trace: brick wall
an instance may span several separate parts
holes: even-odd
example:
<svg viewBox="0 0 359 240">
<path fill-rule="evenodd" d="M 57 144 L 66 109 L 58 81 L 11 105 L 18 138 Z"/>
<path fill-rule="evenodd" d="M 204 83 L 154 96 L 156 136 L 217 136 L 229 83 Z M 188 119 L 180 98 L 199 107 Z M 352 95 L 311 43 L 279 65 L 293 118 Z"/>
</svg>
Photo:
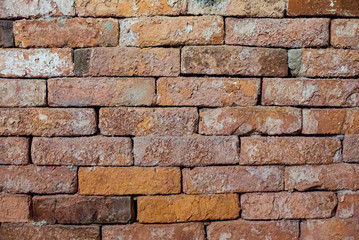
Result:
<svg viewBox="0 0 359 240">
<path fill-rule="evenodd" d="M 0 240 L 165 240 L 359 240 L 359 0 L 72 0 L 0 0 Z"/>
</svg>

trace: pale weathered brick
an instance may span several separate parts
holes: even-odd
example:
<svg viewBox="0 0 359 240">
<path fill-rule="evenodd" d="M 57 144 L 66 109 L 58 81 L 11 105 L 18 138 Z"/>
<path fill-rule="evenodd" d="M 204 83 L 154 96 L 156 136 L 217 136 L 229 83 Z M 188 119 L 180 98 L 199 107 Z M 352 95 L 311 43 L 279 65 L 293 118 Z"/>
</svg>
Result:
<svg viewBox="0 0 359 240">
<path fill-rule="evenodd" d="M 233 78 L 209 78 L 179 77 L 177 78 L 160 78 L 157 82 L 157 104 L 167 106 L 245 106 L 256 105 L 260 87 L 260 79 L 250 78 L 251 79 Z"/>
<path fill-rule="evenodd" d="M 51 136 L 87 135 L 92 134 L 96 132 L 96 115 L 94 109 L 83 109 L 67 108 L 69 109 L 59 108 L 2 108 L 0 111 L 0 135 L 18 135 Z"/>
<path fill-rule="evenodd" d="M 167 223 L 174 222 L 197 221 L 216 220 L 233 219 L 239 217 L 239 203 L 238 196 L 234 194 L 204 195 L 185 195 L 181 194 L 179 195 L 157 196 L 141 196 L 137 198 L 137 208 L 138 212 L 137 217 L 139 222 L 144 223 Z"/>
<path fill-rule="evenodd" d="M 281 192 L 279 193 L 250 193 L 241 195 L 241 199 L 242 217 L 245 219 L 282 219 L 321 218 L 325 218 L 330 217 L 337 204 L 337 199 L 334 193 L 328 192 L 307 192 L 303 193 L 295 192 L 291 193 L 287 192 Z"/>
<path fill-rule="evenodd" d="M 201 109 L 200 112 L 199 133 L 210 135 L 231 135 L 229 134 L 241 135 L 254 133 L 273 134 L 289 134 L 298 132 L 301 128 L 301 110 L 296 108 L 284 107 L 281 108 L 277 107 L 268 107 L 256 106 L 254 107 L 234 107 L 211 109 Z"/>
<path fill-rule="evenodd" d="M 265 78 L 263 81 L 262 100 L 262 104 L 267 105 L 279 105 L 286 106 L 286 105 L 307 106 L 359 106 L 359 95 L 357 91 L 359 87 L 359 82 L 355 79 L 317 79 L 295 78 L 290 79 L 278 78 Z"/>
<path fill-rule="evenodd" d="M 44 77 L 67 76 L 72 75 L 74 68 L 72 58 L 72 50 L 66 48 L 64 49 L 0 49 L 0 77 Z"/>
<path fill-rule="evenodd" d="M 344 192 L 338 192 L 338 200 L 337 217 L 342 218 L 352 218 L 359 219 L 359 192 L 342 191 Z"/>
<path fill-rule="evenodd" d="M 0 140 L 0 164 L 11 164 L 18 165 L 27 164 L 29 161 L 29 146 L 30 148 L 29 140 L 28 138 L 16 137 L 1 137 Z"/>
<path fill-rule="evenodd" d="M 79 171 L 79 193 L 89 195 L 113 195 L 148 194 L 164 194 L 179 193 L 181 189 L 181 173 L 179 168 L 150 168 L 128 167 L 115 167 L 111 168 L 107 167 L 99 167 L 85 168 L 81 167 Z"/>
<path fill-rule="evenodd" d="M 183 192 L 190 194 L 217 193 L 244 192 L 267 191 L 279 191 L 284 189 L 283 178 L 283 167 L 271 166 L 248 167 L 238 166 L 215 166 L 211 167 L 199 167 L 191 169 L 186 168 L 182 170 L 183 188 Z"/>
<path fill-rule="evenodd" d="M 359 163 L 359 135 L 345 135 L 343 142 L 343 161 L 346 162 L 354 162 Z"/>
<path fill-rule="evenodd" d="M 341 161 L 341 144 L 340 139 L 324 137 L 242 137 L 241 139 L 240 164 L 247 165 L 283 164 L 289 165 L 304 164 L 326 164 Z"/>
<path fill-rule="evenodd" d="M 0 195 L 0 222 L 28 222 L 30 218 L 30 202 L 31 200 L 29 196 L 23 195 Z"/>
<path fill-rule="evenodd" d="M 13 107 L 20 106 L 18 107 L 37 106 L 42 106 L 46 104 L 46 80 L 38 80 L 8 79 L 0 79 L 0 92 L 2 93 L 0 96 L 0 107 Z"/>
<path fill-rule="evenodd" d="M 155 92 L 155 79 L 151 78 L 63 78 L 59 79 L 48 79 L 48 100 L 50 106 L 129 106 L 150 105 L 153 103 Z"/>
<path fill-rule="evenodd" d="M 182 49 L 181 62 L 181 73 L 190 74 L 227 75 L 261 76 L 287 76 L 288 72 L 287 57 L 287 53 L 286 49 L 257 48 L 237 46 L 186 46 Z"/>
<path fill-rule="evenodd" d="M 57 138 L 33 138 L 31 150 L 32 163 L 39 165 L 112 165 L 121 166 L 132 165 L 133 161 L 132 152 L 132 144 L 130 138 L 94 136 L 95 137 Z"/>
<path fill-rule="evenodd" d="M 136 137 L 134 139 L 134 150 L 133 148 L 135 165 L 146 166 L 186 166 L 190 167 L 195 166 L 202 166 L 214 164 L 234 164 L 238 163 L 239 151 L 238 144 L 238 138 L 234 136 L 207 136 L 196 135 L 192 136 L 180 136 L 182 137 L 160 136 Z"/>
<path fill-rule="evenodd" d="M 138 136 L 145 135 L 189 135 L 194 133 L 196 129 L 198 115 L 195 108 L 101 108 L 100 111 L 99 128 L 101 129 L 101 133 L 105 135 L 134 135 Z"/>
<path fill-rule="evenodd" d="M 287 190 L 291 190 L 295 189 L 301 191 L 316 189 L 331 190 L 342 190 L 346 189 L 351 190 L 359 190 L 359 165 L 353 164 L 338 163 L 338 164 L 323 165 L 311 166 L 293 166 L 285 168 L 285 187 Z"/>
<path fill-rule="evenodd" d="M 355 0 L 334 0 L 336 1 L 330 0 L 331 1 L 325 0 L 288 0 L 288 8 L 287 12 L 289 16 L 320 16 L 322 15 L 327 16 L 327 15 L 334 16 L 359 16 L 359 2 Z"/>
<path fill-rule="evenodd" d="M 240 239 L 253 240 L 263 239 L 278 240 L 298 240 L 299 232 L 299 226 L 298 222 L 294 221 L 248 221 L 240 219 L 239 220 L 229 221 L 223 221 L 213 222 L 208 225 L 207 230 L 208 240 L 217 240 L 223 238 L 227 240 L 236 240 Z"/>
<path fill-rule="evenodd" d="M 18 193 L 35 193 L 39 194 L 60 193 L 73 193 L 77 191 L 77 168 L 59 167 L 41 167 L 33 165 L 27 165 L 25 166 L 0 166 L 0 188 L 3 192 Z"/>
<path fill-rule="evenodd" d="M 186 17 L 163 17 L 141 18 L 129 18 L 120 21 L 120 46 L 137 46 L 141 47 L 152 46 L 159 46 L 168 45 L 172 46 L 181 45 L 194 45 L 217 44 L 222 44 L 224 39 L 224 25 L 223 18 L 218 16 L 206 16 L 194 17 L 190 16 Z"/>
<path fill-rule="evenodd" d="M 348 48 L 359 49 L 359 19 L 334 19 L 331 23 L 331 45 L 335 47 L 342 48 Z"/>
<path fill-rule="evenodd" d="M 34 20 L 24 20 L 16 21 L 14 25 L 14 29 L 15 45 L 19 47 L 69 47 L 73 48 L 84 47 L 107 46 L 117 46 L 118 44 L 119 25 L 117 20 L 111 19 L 78 18 L 70 18 L 68 19 L 54 19 L 50 20 L 46 19 Z"/>
<path fill-rule="evenodd" d="M 5 20 L 0 20 L 0 47 L 11 47 L 14 45 L 13 32 L 13 21 Z M 1 12 L 0 10 L 0 14 L 1 16 Z M 0 8 L 1 10 L 1 5 Z"/>
<path fill-rule="evenodd" d="M 301 19 L 266 19 L 234 18 L 226 18 L 226 44 L 234 44 L 252 46 L 284 47 L 291 48 L 310 47 L 327 46 L 329 42 L 329 24 L 330 20 L 322 18 L 320 19 L 311 18 Z"/>
</svg>

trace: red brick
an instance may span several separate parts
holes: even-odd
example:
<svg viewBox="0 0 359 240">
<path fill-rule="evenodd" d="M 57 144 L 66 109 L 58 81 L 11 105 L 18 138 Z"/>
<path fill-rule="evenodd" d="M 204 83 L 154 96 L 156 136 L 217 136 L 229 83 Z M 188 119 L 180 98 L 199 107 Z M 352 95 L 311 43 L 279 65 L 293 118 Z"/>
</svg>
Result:
<svg viewBox="0 0 359 240">
<path fill-rule="evenodd" d="M 4 20 L 0 20 L 0 47 L 11 47 L 14 45 L 13 32 L 13 23 L 12 21 Z M 0 10 L 0 14 L 1 16 L 1 12 Z M 1 5 L 0 8 L 1 10 Z"/>
<path fill-rule="evenodd" d="M 214 164 L 234 164 L 238 163 L 239 151 L 238 144 L 238 138 L 234 136 L 207 136 L 193 135 L 195 136 L 172 137 L 168 136 L 160 137 L 155 136 L 145 137 L 135 137 L 134 139 L 134 150 L 133 148 L 135 165 L 146 166 L 185 166 L 189 167 L 198 166 L 202 166 Z"/>
<path fill-rule="evenodd" d="M 134 206 L 130 197 L 103 197 L 87 196 L 65 195 L 53 195 L 51 196 L 34 196 L 32 206 L 33 220 L 39 222 L 44 221 L 48 224 L 53 224 L 57 223 L 64 224 L 81 224 L 104 223 L 126 223 L 134 218 Z"/>
<path fill-rule="evenodd" d="M 340 109 L 303 109 L 303 133 L 306 134 L 352 134 L 359 133 L 359 108 L 344 108 Z"/>
<path fill-rule="evenodd" d="M 98 226 L 81 226 L 59 225 L 39 225 L 34 223 L 32 224 L 2 224 L 0 228 L 0 236 L 3 236 L 2 240 L 43 240 L 47 239 L 56 240 L 64 239 L 79 240 L 100 240 L 100 231 Z"/>
<path fill-rule="evenodd" d="M 104 2 L 103 0 L 76 0 L 76 8 L 79 16 L 113 16 L 120 17 L 143 16 L 168 15 L 178 15 L 184 12 L 186 8 L 186 1 L 184 0 L 173 1 L 161 0 L 157 1 L 151 0 L 143 0 L 139 1 L 131 0 L 122 1 L 114 0 L 108 0 Z"/>
<path fill-rule="evenodd" d="M 286 0 L 275 0 L 271 1 L 261 0 L 240 0 L 242 1 L 234 0 L 208 1 L 204 0 L 189 0 L 187 12 L 190 14 L 201 15 L 211 14 L 229 16 L 239 16 L 262 17 L 283 17 L 285 10 L 286 4 Z"/>
<path fill-rule="evenodd" d="M 81 135 L 89 135 L 96 132 L 96 115 L 93 109 L 82 109 L 68 108 L 66 109 L 56 108 L 3 108 L 0 111 L 0 135 L 13 135 L 56 136 Z"/>
<path fill-rule="evenodd" d="M 288 63 L 291 70 L 292 75 L 296 76 L 309 77 L 354 77 L 359 76 L 359 50 L 337 49 L 297 49 L 293 50 L 289 50 L 288 55 Z"/>
<path fill-rule="evenodd" d="M 331 45 L 335 47 L 342 48 L 348 48 L 359 49 L 359 19 L 333 19 L 331 23 Z"/>
<path fill-rule="evenodd" d="M 150 105 L 153 103 L 155 92 L 155 79 L 149 78 L 63 78 L 59 79 L 48 79 L 48 91 L 49 105 L 52 106 L 127 106 Z"/>
<path fill-rule="evenodd" d="M 35 1 L 31 0 L 32 1 L 26 0 L 15 0 L 17 1 L 9 0 L 2 0 L 0 7 L 0 18 L 23 18 L 36 17 L 59 16 L 75 16 L 75 10 L 73 6 L 75 0 L 39 0 Z"/>
<path fill-rule="evenodd" d="M 344 191 L 346 192 L 339 192 L 338 195 L 338 201 L 337 216 L 340 218 L 352 218 L 359 219 L 359 192 L 350 192 Z"/>
<path fill-rule="evenodd" d="M 310 220 L 301 222 L 301 238 L 307 240 L 313 239 L 318 240 L 329 240 L 327 239 L 334 240 L 355 240 L 359 238 L 359 220 L 343 220 L 335 218 L 330 219 L 316 220 Z"/>
<path fill-rule="evenodd" d="M 84 47 L 107 46 L 118 46 L 119 28 L 118 21 L 113 19 L 76 18 L 62 19 L 56 19 L 23 20 L 16 21 L 14 25 L 14 29 L 15 45 L 19 47 L 69 47 L 73 48 Z"/>
<path fill-rule="evenodd" d="M 229 135 L 233 134 L 238 135 L 257 133 L 268 134 L 289 134 L 298 132 L 301 128 L 301 110 L 297 108 L 283 107 L 282 108 L 276 107 L 268 107 L 256 106 L 254 107 L 234 107 L 211 109 L 201 109 L 200 112 L 199 133 L 210 135 Z"/>
<path fill-rule="evenodd" d="M 30 218 L 30 202 L 31 200 L 29 196 L 23 195 L 0 195 L 0 222 L 28 222 Z"/>
<path fill-rule="evenodd" d="M 283 176 L 283 168 L 274 166 L 247 167 L 239 166 L 215 166 L 211 167 L 201 167 L 190 169 L 186 168 L 182 170 L 183 188 L 183 192 L 190 194 L 217 193 L 246 192 L 263 191 L 279 191 L 284 189 Z"/>
<path fill-rule="evenodd" d="M 289 16 L 319 16 L 323 15 L 336 16 L 359 16 L 359 2 L 356 0 L 337 0 L 333 1 L 323 0 L 288 0 L 288 9 L 287 11 Z"/>
<path fill-rule="evenodd" d="M 304 19 L 261 19 L 239 18 L 226 18 L 226 44 L 234 44 L 250 46 L 279 47 L 295 48 L 304 47 L 310 47 L 327 46 L 329 42 L 329 24 L 330 20 L 322 18 L 320 19 L 310 18 Z"/>
<path fill-rule="evenodd" d="M 234 194 L 204 195 L 182 195 L 154 196 L 141 196 L 137 198 L 138 221 L 142 223 L 169 223 L 174 222 L 197 221 L 216 220 L 233 219 L 238 217 L 240 208 L 239 207 L 238 196 Z"/>
<path fill-rule="evenodd" d="M 295 189 L 301 191 L 316 189 L 333 190 L 341 190 L 345 189 L 354 190 L 359 190 L 359 165 L 351 164 L 340 163 L 338 164 L 325 165 L 309 166 L 296 166 L 286 167 L 285 172 L 285 189 L 290 190 Z"/>
<path fill-rule="evenodd" d="M 180 49 L 170 48 L 148 48 L 122 47 L 112 48 L 108 47 L 105 48 L 78 49 L 74 51 L 75 72 L 77 75 L 96 76 L 177 76 L 180 72 Z"/>
<path fill-rule="evenodd" d="M 171 240 L 175 239 L 198 240 L 205 240 L 204 228 L 203 223 L 196 223 L 191 223 L 164 224 L 153 224 L 149 225 L 135 223 L 130 225 L 122 225 L 102 226 L 102 239 L 106 240 L 133 239 L 131 240 L 140 239 L 154 239 Z"/>
<path fill-rule="evenodd" d="M 12 79 L 0 79 L 0 90 L 2 94 L 0 97 L 0 107 L 13 107 L 20 106 L 18 107 L 37 106 L 42 106 L 46 104 L 46 80 L 34 80 Z"/>
<path fill-rule="evenodd" d="M 207 228 L 207 234 L 209 240 L 216 240 L 220 239 L 233 240 L 243 239 L 250 240 L 266 239 L 275 240 L 298 240 L 299 232 L 299 226 L 298 222 L 294 221 L 246 221 L 239 219 L 241 220 L 228 221 L 214 222 L 209 224 Z"/>
<path fill-rule="evenodd" d="M 74 193 L 77 189 L 77 168 L 59 167 L 40 167 L 32 165 L 27 165 L 25 166 L 0 166 L 0 188 L 3 192 L 18 193 L 35 193 L 39 194 L 62 193 Z"/>
<path fill-rule="evenodd" d="M 260 48 L 256 48 L 236 46 L 186 46 L 182 48 L 181 67 L 181 73 L 188 74 L 228 75 L 260 76 L 287 76 L 288 72 L 287 57 L 287 51 L 284 49 Z"/>
<path fill-rule="evenodd" d="M 341 157 L 341 144 L 340 139 L 324 137 L 323 138 L 317 137 L 242 137 L 241 139 L 240 164 L 247 165 L 283 164 L 289 165 L 304 164 L 326 164 L 340 161 Z"/>
<path fill-rule="evenodd" d="M 29 161 L 29 149 L 30 145 L 29 143 L 29 139 L 25 138 L 17 137 L 11 137 L 3 138 L 4 137 L 0 138 L 0 164 L 11 164 L 18 165 L 27 164 Z"/>
<path fill-rule="evenodd" d="M 120 46 L 134 46 L 143 47 L 168 45 L 166 46 L 187 45 L 222 44 L 224 39 L 224 25 L 223 18 L 218 16 L 203 16 L 195 17 L 191 16 L 171 17 L 160 17 L 147 18 L 129 18 L 120 21 Z"/>
<path fill-rule="evenodd" d="M 260 87 L 260 79 L 226 78 L 198 78 L 190 77 L 186 78 L 182 77 L 176 78 L 160 78 L 157 82 L 157 104 L 167 106 L 245 106 L 256 105 Z"/>
<path fill-rule="evenodd" d="M 99 126 L 103 135 L 135 135 L 137 136 L 153 134 L 162 135 L 189 135 L 195 133 L 198 116 L 196 108 L 100 108 L 100 119 Z"/>
<path fill-rule="evenodd" d="M 72 49 L 63 49 L 0 49 L 0 62 L 3 62 L 0 66 L 0 77 L 48 77 L 65 76 L 72 75 L 74 68 L 72 58 Z"/>
<path fill-rule="evenodd" d="M 130 138 L 94 136 L 95 137 L 61 138 L 33 138 L 31 153 L 33 163 L 39 165 L 114 165 L 121 166 L 132 165 L 133 161 L 132 150 L 132 144 Z"/>
<path fill-rule="evenodd" d="M 345 135 L 343 142 L 343 161 L 346 162 L 355 162 L 359 163 L 359 135 Z"/>
<path fill-rule="evenodd" d="M 114 167 L 110 168 L 106 167 L 99 167 L 85 168 L 81 167 L 79 171 L 79 194 L 96 195 L 119 195 L 142 194 L 150 195 L 151 194 L 164 194 L 179 193 L 181 189 L 181 174 L 179 168 L 150 168 L 128 167 Z"/>
<path fill-rule="evenodd" d="M 337 199 L 334 193 L 326 192 L 307 192 L 303 193 L 295 192 L 291 193 L 287 192 L 281 192 L 279 193 L 252 193 L 241 195 L 242 218 L 247 219 L 282 219 L 321 218 L 330 217 L 337 204 Z"/>
</svg>

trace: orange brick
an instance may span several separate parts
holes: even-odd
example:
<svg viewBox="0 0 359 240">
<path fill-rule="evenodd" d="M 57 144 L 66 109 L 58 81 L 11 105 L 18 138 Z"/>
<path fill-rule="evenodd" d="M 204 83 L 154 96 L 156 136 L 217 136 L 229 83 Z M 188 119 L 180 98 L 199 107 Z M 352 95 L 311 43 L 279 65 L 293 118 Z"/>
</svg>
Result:
<svg viewBox="0 0 359 240">
<path fill-rule="evenodd" d="M 239 217 L 239 205 L 238 196 L 233 194 L 219 195 L 213 195 L 209 196 L 205 195 L 184 195 L 157 196 L 143 196 L 137 198 L 138 221 L 142 223 L 165 223 L 176 222 L 195 221 L 218 220 L 231 219 Z"/>
<path fill-rule="evenodd" d="M 355 0 L 337 0 L 333 1 L 323 0 L 288 0 L 288 9 L 287 11 L 289 16 L 319 16 L 323 15 L 328 16 L 326 15 L 337 16 L 359 16 L 359 2 Z"/>
<path fill-rule="evenodd" d="M 18 165 L 27 164 L 29 161 L 29 149 L 30 145 L 29 140 L 28 138 L 16 137 L 1 137 L 0 140 L 0 164 L 11 164 Z"/>
<path fill-rule="evenodd" d="M 338 200 L 337 217 L 342 218 L 352 218 L 359 219 L 359 192 L 342 191 L 344 192 L 338 192 Z"/>
<path fill-rule="evenodd" d="M 342 48 L 348 48 L 359 49 L 359 19 L 333 19 L 331 23 L 331 45 L 335 47 Z"/>
<path fill-rule="evenodd" d="M 0 195 L 0 222 L 28 222 L 30 218 L 30 202 L 31 200 L 29 196 L 23 195 Z"/>
<path fill-rule="evenodd" d="M 359 135 L 345 135 L 343 142 L 343 161 L 346 162 L 354 162 L 359 163 Z"/>
<path fill-rule="evenodd" d="M 150 168 L 128 167 L 114 167 L 110 168 L 102 167 L 93 167 L 89 168 L 80 168 L 79 173 L 79 190 L 80 194 L 99 195 L 119 195 L 142 194 L 164 194 L 179 193 L 181 189 L 181 174 L 179 168 Z"/>
</svg>

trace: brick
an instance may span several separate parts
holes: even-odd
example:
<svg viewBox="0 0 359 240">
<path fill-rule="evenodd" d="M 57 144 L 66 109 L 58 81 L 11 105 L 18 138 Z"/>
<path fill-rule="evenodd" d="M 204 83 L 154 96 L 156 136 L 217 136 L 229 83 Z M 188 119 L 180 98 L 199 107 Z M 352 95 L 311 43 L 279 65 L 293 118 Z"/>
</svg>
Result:
<svg viewBox="0 0 359 240">
<path fill-rule="evenodd" d="M 198 117 L 196 108 L 100 108 L 100 118 L 99 127 L 103 135 L 134 135 L 138 136 L 147 135 L 189 135 L 195 133 Z"/>
<path fill-rule="evenodd" d="M 0 107 L 13 107 L 20 106 L 18 107 L 37 106 L 42 106 L 46 104 L 46 80 L 38 80 L 8 79 L 0 79 L 0 91 L 3 93 L 0 96 Z"/>
<path fill-rule="evenodd" d="M 164 194 L 179 193 L 181 189 L 181 174 L 179 168 L 150 168 L 128 167 L 116 167 L 112 168 L 100 167 L 94 167 L 90 168 L 80 168 L 79 173 L 79 190 L 80 194 L 95 195 L 120 195 L 143 194 L 149 195 L 152 194 Z"/>
<path fill-rule="evenodd" d="M 30 202 L 31 200 L 29 196 L 23 195 L 0 195 L 0 222 L 28 222 L 30 218 Z"/>
<path fill-rule="evenodd" d="M 352 239 L 354 240 L 359 238 L 359 224 L 358 220 L 343 220 L 335 218 L 330 219 L 314 220 L 303 221 L 301 224 L 301 238 L 305 240 L 315 239 L 316 240 L 328 240 L 326 239 L 337 240 Z"/>
<path fill-rule="evenodd" d="M 135 165 L 146 166 L 188 166 L 186 167 L 213 165 L 214 164 L 234 164 L 238 163 L 239 151 L 238 144 L 238 138 L 234 136 L 206 136 L 195 135 L 191 136 L 175 137 L 167 136 L 159 137 L 161 136 L 138 137 L 133 138 L 134 144 L 134 159 Z"/>
<path fill-rule="evenodd" d="M 288 72 L 287 57 L 287 51 L 284 49 L 258 48 L 235 46 L 186 46 L 182 48 L 181 67 L 181 73 L 188 74 L 228 75 L 259 76 L 287 76 Z"/>
<path fill-rule="evenodd" d="M 43 225 L 45 226 L 34 224 L 2 224 L 0 228 L 0 235 L 3 240 L 19 240 L 17 239 L 26 240 L 30 240 L 51 239 L 56 240 L 65 239 L 88 240 L 100 240 L 100 231 L 99 226 L 81 226 L 59 225 Z"/>
<path fill-rule="evenodd" d="M 331 45 L 335 47 L 342 48 L 348 48 L 359 49 L 359 19 L 333 19 L 331 23 Z"/>
<path fill-rule="evenodd" d="M 77 168 L 59 167 L 41 167 L 33 165 L 27 165 L 25 166 L 0 166 L 0 188 L 3 192 L 18 193 L 33 193 L 40 194 L 63 193 L 71 193 L 76 192 L 77 188 Z"/>
<path fill-rule="evenodd" d="M 4 137 L 0 138 L 0 164 L 9 164 L 18 165 L 27 164 L 29 161 L 29 149 L 30 145 L 29 140 L 28 138 L 16 137 L 9 137 L 3 138 Z"/>
<path fill-rule="evenodd" d="M 201 15 L 211 14 L 229 16 L 266 17 L 283 17 L 286 6 L 286 0 L 274 0 L 269 2 L 265 0 L 242 0 L 240 1 L 234 0 L 212 1 L 204 0 L 189 0 L 187 12 L 190 14 Z"/>
<path fill-rule="evenodd" d="M 186 17 L 185 16 L 177 17 L 166 17 L 156 16 L 158 17 L 146 18 L 129 18 L 120 21 L 120 46 L 136 46 L 140 47 L 157 46 L 162 46 L 166 45 L 171 46 L 186 45 L 222 44 L 224 39 L 224 22 L 222 17 L 216 16 L 204 16 L 194 17 L 190 16 Z"/>
<path fill-rule="evenodd" d="M 281 192 L 279 193 L 250 193 L 242 195 L 241 196 L 242 218 L 247 219 L 280 219 L 323 218 L 330 217 L 337 204 L 336 194 L 328 192 L 307 192 L 303 193 L 295 192 L 291 193 L 287 192 Z"/>
<path fill-rule="evenodd" d="M 207 106 L 211 107 L 218 106 L 245 106 L 256 105 L 260 87 L 260 79 L 226 78 L 209 78 L 180 77 L 176 78 L 160 78 L 157 82 L 157 104 L 167 106 Z"/>
<path fill-rule="evenodd" d="M 112 165 L 121 166 L 132 165 L 133 162 L 131 138 L 110 137 L 95 136 L 93 137 L 49 138 L 33 138 L 31 149 L 32 162 L 37 165 Z"/>
<path fill-rule="evenodd" d="M 359 76 L 359 50 L 337 49 L 296 49 L 288 51 L 288 63 L 291 70 L 292 75 L 296 76 L 307 77 L 354 77 Z"/>
<path fill-rule="evenodd" d="M 359 133 L 359 108 L 343 108 L 341 109 L 303 109 L 303 133 L 306 134 L 352 134 Z"/>
<path fill-rule="evenodd" d="M 157 196 L 141 196 L 137 198 L 138 221 L 144 223 L 165 223 L 176 222 L 195 221 L 218 220 L 231 219 L 239 217 L 239 205 L 238 196 L 234 194 L 210 195 L 212 196 L 204 195 L 184 195 Z"/>
<path fill-rule="evenodd" d="M 134 239 L 154 239 L 171 240 L 175 239 L 198 240 L 205 240 L 204 228 L 203 223 L 197 223 L 193 222 L 193 223 L 162 224 L 154 224 L 148 225 L 135 223 L 130 225 L 122 225 L 102 226 L 102 240 Z"/>
<path fill-rule="evenodd" d="M 337 216 L 340 218 L 352 218 L 359 219 L 359 192 L 350 192 L 345 191 L 343 192 L 339 192 L 338 195 L 338 201 Z"/>
<path fill-rule="evenodd" d="M 93 109 L 57 108 L 2 108 L 0 111 L 0 135 L 18 135 L 51 136 L 88 135 L 96 133 L 96 115 Z"/>
<path fill-rule="evenodd" d="M 46 19 L 32 20 L 24 20 L 16 21 L 14 25 L 14 29 L 15 45 L 19 47 L 69 47 L 73 48 L 84 47 L 109 46 L 114 46 L 118 45 L 119 29 L 118 21 L 111 19 L 77 18 L 71 18 L 69 19 L 54 19 L 50 20 Z"/>
<path fill-rule="evenodd" d="M 49 224 L 53 224 L 57 223 L 64 224 L 81 224 L 104 223 L 126 223 L 134 218 L 134 206 L 130 197 L 107 197 L 87 196 L 65 195 L 53 195 L 51 196 L 34 196 L 32 200 L 33 201 L 32 206 L 33 219 L 38 222 L 45 221 Z"/>
<path fill-rule="evenodd" d="M 183 185 L 183 191 L 188 194 L 219 193 L 244 192 L 265 191 L 279 191 L 284 189 L 283 178 L 283 168 L 274 166 L 249 167 L 237 166 L 215 166 L 211 167 L 199 167 L 191 169 L 183 169 L 182 173 Z"/>
<path fill-rule="evenodd" d="M 174 1 L 162 0 L 145 0 L 141 1 L 131 0 L 122 1 L 114 0 L 110 0 L 105 2 L 101 0 L 76 0 L 76 7 L 79 16 L 104 16 L 106 17 L 111 16 L 120 17 L 143 16 L 168 15 L 178 15 L 185 11 L 186 6 L 186 2 L 183 0 Z"/>
<path fill-rule="evenodd" d="M 200 112 L 199 133 L 210 135 L 240 135 L 256 133 L 265 134 L 288 134 L 298 132 L 301 128 L 301 110 L 296 108 L 282 107 L 268 107 L 256 106 L 254 107 L 235 107 L 211 109 L 201 109 Z"/>
<path fill-rule="evenodd" d="M 129 106 L 150 105 L 153 103 L 155 92 L 155 79 L 151 78 L 63 78 L 59 79 L 48 79 L 48 99 L 50 106 Z"/>
<path fill-rule="evenodd" d="M 247 165 L 256 165 L 279 164 L 291 165 L 304 164 L 327 164 L 340 161 L 341 159 L 341 143 L 339 139 L 326 137 L 242 137 L 241 139 L 240 164 Z"/>
<path fill-rule="evenodd" d="M 262 19 L 240 18 L 226 18 L 226 44 L 234 44 L 250 46 L 277 47 L 297 48 L 304 47 L 312 47 L 327 46 L 329 42 L 329 24 L 330 20 L 322 18 L 320 19 L 311 18 L 295 19 Z"/>
<path fill-rule="evenodd" d="M 14 45 L 13 32 L 13 23 L 12 21 L 4 20 L 0 20 L 0 47 L 11 47 Z M 0 14 L 1 16 L 1 12 L 0 10 Z M 1 5 L 0 8 L 1 10 Z"/>
<path fill-rule="evenodd" d="M 74 51 L 75 74 L 89 76 L 177 76 L 180 72 L 180 49 L 170 48 L 149 48 L 119 47 L 115 48 L 109 47 L 105 48 L 78 49 Z"/>
<path fill-rule="evenodd" d="M 3 0 L 0 6 L 0 18 L 27 18 L 31 17 L 66 16 L 75 16 L 75 10 L 73 6 L 75 0 L 39 0 L 35 1 L 23 0 L 15 0 L 17 1 L 9 0 Z"/>
<path fill-rule="evenodd" d="M 343 145 L 343 162 L 354 162 L 359 163 L 359 135 L 346 135 L 344 136 Z"/>
<path fill-rule="evenodd" d="M 341 190 L 345 189 L 354 190 L 359 190 L 359 183 L 357 180 L 359 177 L 359 165 L 351 164 L 340 163 L 338 164 L 325 165 L 309 166 L 296 166 L 286 167 L 285 172 L 285 186 L 286 190 L 290 190 L 295 189 L 301 191 L 316 189 L 331 190 Z"/>
<path fill-rule="evenodd" d="M 294 221 L 246 221 L 239 219 L 241 220 L 214 222 L 210 223 L 207 229 L 208 240 L 226 239 L 231 240 L 239 239 L 254 240 L 262 239 L 281 240 L 298 240 L 299 232 L 299 226 L 298 222 Z"/>
<path fill-rule="evenodd" d="M 0 66 L 0 77 L 46 77 L 65 76 L 72 75 L 73 73 L 72 50 L 70 49 L 0 49 L 0 62 L 2 63 Z"/>
<path fill-rule="evenodd" d="M 288 0 L 288 8 L 287 12 L 289 16 L 319 16 L 323 15 L 328 16 L 359 16 L 359 3 L 355 0 L 337 0 L 333 1 L 323 0 Z"/>
<path fill-rule="evenodd" d="M 316 79 L 294 78 L 290 79 L 278 78 L 265 78 L 263 81 L 262 100 L 262 104 L 267 105 L 275 105 L 317 106 L 359 106 L 359 96 L 357 92 L 359 85 L 358 81 L 355 79 Z"/>
</svg>

